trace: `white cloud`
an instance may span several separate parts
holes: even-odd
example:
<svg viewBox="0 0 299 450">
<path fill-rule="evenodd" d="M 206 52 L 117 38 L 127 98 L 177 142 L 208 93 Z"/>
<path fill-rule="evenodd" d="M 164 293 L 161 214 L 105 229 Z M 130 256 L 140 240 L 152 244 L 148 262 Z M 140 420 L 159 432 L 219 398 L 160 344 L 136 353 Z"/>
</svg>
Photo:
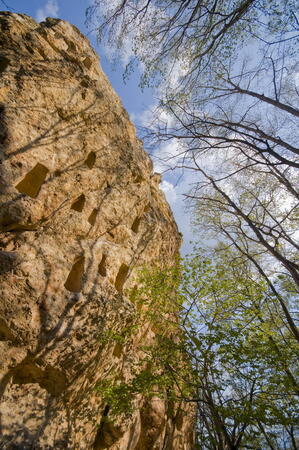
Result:
<svg viewBox="0 0 299 450">
<path fill-rule="evenodd" d="M 195 237 L 191 223 L 192 215 L 190 210 L 184 200 L 186 194 L 190 189 L 192 182 L 195 181 L 197 175 L 190 173 L 184 173 L 182 177 L 179 178 L 179 183 L 174 185 L 171 183 L 164 180 L 160 186 L 164 191 L 167 199 L 170 204 L 172 210 L 177 224 L 179 229 L 183 234 L 183 241 L 181 249 L 182 254 L 190 253 L 193 245 L 190 245 L 190 241 L 194 241 Z"/>
<path fill-rule="evenodd" d="M 176 202 L 177 198 L 177 196 L 174 185 L 171 183 L 165 180 L 164 179 L 160 185 L 161 190 L 164 192 L 169 203 L 172 205 Z"/>
<path fill-rule="evenodd" d="M 58 17 L 59 10 L 59 6 L 58 5 L 57 0 L 48 0 L 45 5 L 41 8 L 38 9 L 36 13 L 36 20 L 39 22 L 43 21 L 48 17 Z"/>
<path fill-rule="evenodd" d="M 177 139 L 174 138 L 158 143 L 153 152 L 150 153 L 153 160 L 155 172 L 162 173 L 170 169 L 172 170 L 176 167 L 178 167 L 182 159 L 182 143 Z M 146 108 L 141 114 L 131 116 L 132 120 L 136 123 L 136 125 L 154 130 L 160 127 L 166 130 L 171 130 L 175 123 L 175 119 L 174 116 L 161 107 L 160 107 L 157 102 Z"/>
<path fill-rule="evenodd" d="M 173 139 L 173 140 L 163 143 L 154 151 L 151 155 L 154 165 L 154 171 L 162 174 L 171 171 L 176 171 L 182 161 L 182 149 L 180 144 L 177 140 Z"/>
</svg>

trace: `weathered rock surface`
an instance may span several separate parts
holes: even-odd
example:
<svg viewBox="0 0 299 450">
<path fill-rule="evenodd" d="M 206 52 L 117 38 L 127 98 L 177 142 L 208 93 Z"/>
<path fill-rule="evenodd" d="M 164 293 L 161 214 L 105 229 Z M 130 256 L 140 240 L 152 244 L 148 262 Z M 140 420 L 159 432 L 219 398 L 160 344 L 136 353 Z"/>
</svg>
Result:
<svg viewBox="0 0 299 450">
<path fill-rule="evenodd" d="M 123 294 L 123 288 L 132 286 L 137 268 L 146 263 L 165 263 L 173 260 L 180 243 L 179 234 L 170 210 L 160 189 L 158 177 L 152 174 L 152 164 L 136 136 L 127 114 L 99 66 L 98 59 L 85 37 L 74 27 L 64 21 L 49 19 L 39 24 L 27 16 L 0 12 L 0 147 L 1 202 L 0 219 L 1 240 L 0 263 L 1 296 L 0 301 L 0 435 L 0 447 L 4 449 L 192 449 L 192 418 L 179 408 L 169 413 L 167 401 L 157 400 L 147 403 L 141 398 L 136 412 L 115 427 L 102 419 L 109 414 L 109 405 L 105 405 L 93 388 L 99 380 L 104 379 L 110 371 L 130 372 L 130 360 L 138 357 L 132 348 L 117 349 L 100 343 L 98 337 L 103 329 L 121 329 L 134 307 Z M 142 330 L 145 341 L 152 330 Z"/>
</svg>

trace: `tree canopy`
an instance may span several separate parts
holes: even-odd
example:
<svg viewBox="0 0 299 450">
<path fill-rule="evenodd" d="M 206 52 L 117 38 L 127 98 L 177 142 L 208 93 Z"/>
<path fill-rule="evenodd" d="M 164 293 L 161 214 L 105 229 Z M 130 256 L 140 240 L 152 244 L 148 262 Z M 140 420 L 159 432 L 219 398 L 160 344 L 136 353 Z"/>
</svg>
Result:
<svg viewBox="0 0 299 450">
<path fill-rule="evenodd" d="M 138 365 L 134 367 L 132 377 L 128 380 L 111 377 L 96 388 L 112 409 L 112 413 L 121 414 L 129 413 L 137 396 L 141 394 L 148 399 L 159 396 L 174 402 L 194 403 L 196 415 L 196 447 L 202 449 L 281 448 L 297 448 L 298 401 L 299 389 L 297 364 L 299 353 L 298 344 L 295 337 L 287 326 L 276 299 L 266 282 L 253 265 L 235 251 L 220 243 L 217 248 L 209 252 L 205 249 L 195 248 L 194 253 L 173 267 L 165 268 L 146 268 L 140 273 L 139 288 L 131 291 L 130 297 L 136 309 L 130 329 L 124 328 L 118 335 L 106 333 L 106 342 L 120 341 L 126 346 L 134 345 L 143 355 Z M 150 344 L 137 340 L 140 327 L 155 329 L 155 338 Z M 290 308 L 294 302 L 288 286 L 277 280 L 277 287 Z"/>
</svg>

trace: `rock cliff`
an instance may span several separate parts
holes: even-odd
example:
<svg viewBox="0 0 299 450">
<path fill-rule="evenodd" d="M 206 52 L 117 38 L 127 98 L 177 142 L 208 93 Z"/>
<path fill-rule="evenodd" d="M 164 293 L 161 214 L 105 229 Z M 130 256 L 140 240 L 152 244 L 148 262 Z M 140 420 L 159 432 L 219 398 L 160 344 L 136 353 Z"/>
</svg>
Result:
<svg viewBox="0 0 299 450">
<path fill-rule="evenodd" d="M 192 417 L 178 407 L 170 412 L 166 400 L 146 402 L 141 397 L 134 412 L 115 426 L 106 420 L 109 415 L 109 405 L 105 405 L 93 387 L 112 370 L 129 374 L 131 360 L 139 356 L 134 349 L 101 344 L 98 338 L 103 329 L 117 330 L 124 326 L 134 307 L 123 293 L 124 288 L 132 287 L 137 268 L 145 264 L 164 264 L 172 261 L 179 248 L 180 238 L 171 212 L 159 187 L 159 176 L 152 173 L 152 162 L 144 151 L 126 112 L 99 65 L 98 58 L 85 37 L 73 26 L 61 20 L 48 19 L 39 24 L 27 16 L 2 12 L 0 16 L 0 189 L 1 195 L 0 228 L 1 233 L 0 262 L 1 295 L 0 300 L 0 447 L 4 449 L 192 449 Z M 152 331 L 145 328 L 142 337 L 145 341 Z"/>
</svg>

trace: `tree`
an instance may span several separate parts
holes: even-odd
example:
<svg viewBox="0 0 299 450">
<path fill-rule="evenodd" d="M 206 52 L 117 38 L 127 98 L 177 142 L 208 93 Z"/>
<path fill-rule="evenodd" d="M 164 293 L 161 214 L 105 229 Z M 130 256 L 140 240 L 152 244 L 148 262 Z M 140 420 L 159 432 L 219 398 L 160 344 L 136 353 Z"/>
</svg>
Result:
<svg viewBox="0 0 299 450">
<path fill-rule="evenodd" d="M 285 325 L 281 318 L 273 320 L 271 295 L 266 284 L 245 258 L 240 258 L 239 254 L 224 247 L 219 246 L 211 255 L 212 259 L 208 259 L 206 250 L 197 253 L 196 257 L 191 259 L 191 268 L 184 293 L 189 303 L 197 305 L 197 313 L 192 320 L 193 339 L 195 343 L 194 351 L 196 360 L 203 361 L 209 370 L 207 380 L 203 387 L 205 391 L 212 389 L 212 405 L 218 411 L 227 435 L 227 448 L 238 448 L 247 447 L 256 448 L 265 446 L 264 438 L 275 435 L 275 428 L 283 418 L 279 417 L 280 401 L 286 400 L 285 411 L 290 415 L 286 421 L 292 417 L 292 404 L 286 396 L 292 392 L 293 402 L 298 392 L 298 386 L 291 372 L 296 365 L 296 361 L 292 359 L 298 351 L 294 337 L 285 329 Z M 201 417 L 211 417 L 210 406 L 202 403 Z M 284 344 L 292 353 L 284 360 Z M 281 429 L 276 431 L 277 447 L 282 433 Z M 198 325 L 203 323 L 208 332 L 204 329 L 198 334 Z M 203 438 L 205 438 L 205 425 L 201 424 Z M 192 279 L 192 286 L 198 286 L 201 290 L 189 288 Z M 286 366 L 280 365 L 288 360 Z M 226 270 L 229 263 L 230 271 Z M 292 342 L 289 348 L 287 342 Z M 212 419 L 211 429 L 214 424 Z"/>
<path fill-rule="evenodd" d="M 111 380 L 99 387 L 100 393 L 119 415 L 129 410 L 128 405 L 133 405 L 135 396 L 141 393 L 148 397 L 157 396 L 166 397 L 175 403 L 180 402 L 192 403 L 196 406 L 197 418 L 197 444 L 199 449 L 282 448 L 284 444 L 295 449 L 297 414 L 299 387 L 296 377 L 298 349 L 294 336 L 289 332 L 281 315 L 273 316 L 272 295 L 265 281 L 248 261 L 224 246 L 219 246 L 208 255 L 206 250 L 198 249 L 177 268 L 143 270 L 141 275 L 139 288 L 131 292 L 131 300 L 136 305 L 138 330 L 141 324 L 155 327 L 156 338 L 150 345 L 139 344 L 144 356 L 140 364 L 129 381 Z M 134 333 L 127 337 L 127 344 L 135 342 Z M 228 262 L 232 270 L 227 272 Z"/>
<path fill-rule="evenodd" d="M 198 166 L 198 171 L 204 175 L 205 180 L 200 186 L 196 185 L 196 192 L 191 196 L 193 201 L 196 200 L 196 208 L 197 222 L 205 231 L 210 230 L 214 232 L 214 236 L 220 235 L 236 248 L 240 254 L 246 257 L 256 268 L 265 280 L 278 302 L 293 335 L 299 343 L 299 333 L 295 323 L 282 296 L 272 282 L 273 278 L 282 277 L 291 280 L 293 294 L 298 293 L 298 245 L 296 241 L 298 209 L 298 202 L 291 197 L 288 191 L 282 188 L 279 182 L 274 183 L 270 178 L 268 173 L 257 172 L 250 168 L 242 171 L 242 180 L 239 175 L 236 181 L 231 177 L 228 184 L 226 180 L 216 180 L 210 176 Z"/>
<path fill-rule="evenodd" d="M 128 70 L 138 61 L 141 65 L 141 85 L 151 84 L 159 88 L 157 94 L 161 101 L 156 111 L 156 126 L 151 134 L 163 140 L 174 137 L 187 145 L 186 152 L 213 152 L 218 149 L 240 147 L 245 154 L 252 158 L 252 152 L 264 158 L 265 165 L 271 155 L 271 163 L 282 163 L 299 168 L 298 158 L 299 152 L 294 131 L 299 116 L 297 78 L 298 65 L 294 62 L 298 51 L 299 24 L 296 14 L 299 1 L 287 0 L 282 1 L 244 0 L 229 2 L 218 0 L 211 4 L 205 0 L 181 2 L 149 0 L 102 2 L 95 0 L 86 13 L 90 21 L 99 13 L 97 31 L 100 39 L 108 38 L 109 48 L 119 49 L 124 48 L 129 59 Z M 162 124 L 166 113 L 170 121 Z M 127 51 L 131 44 L 131 54 Z"/>
<path fill-rule="evenodd" d="M 94 0 L 87 11 L 87 19 L 94 23 L 100 39 L 108 38 L 109 44 L 119 49 L 126 42 L 128 37 L 132 42 L 132 62 L 136 57 L 144 66 L 143 81 L 150 84 L 154 78 L 160 78 L 169 79 L 171 72 L 181 64 L 183 65 L 183 79 L 185 88 L 187 83 L 191 91 L 199 73 L 212 76 L 218 61 L 225 61 L 235 57 L 242 48 L 251 40 L 258 41 L 268 47 L 287 41 L 290 46 L 298 34 L 298 21 L 296 16 L 297 2 L 292 0 L 288 1 L 240 0 L 233 2 L 227 2 L 223 0 L 217 0 L 211 3 L 206 0 L 190 0 L 186 1 L 162 0 L 118 0 L 114 2 L 102 2 L 98 0 Z"/>
</svg>

